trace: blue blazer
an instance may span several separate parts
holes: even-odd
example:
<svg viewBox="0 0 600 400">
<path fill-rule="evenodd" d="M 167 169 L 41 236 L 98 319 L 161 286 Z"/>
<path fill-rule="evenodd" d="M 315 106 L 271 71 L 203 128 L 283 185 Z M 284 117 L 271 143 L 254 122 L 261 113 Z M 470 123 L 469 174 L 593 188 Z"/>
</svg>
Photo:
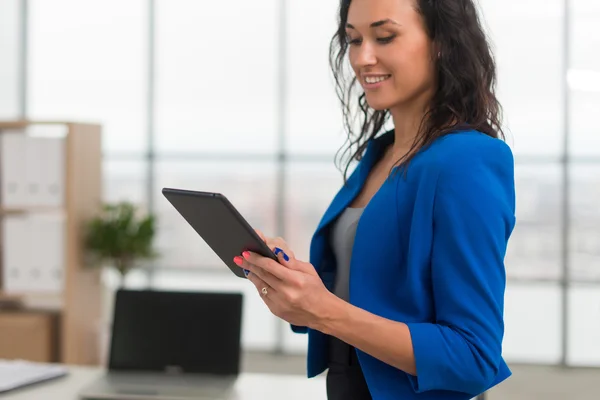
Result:
<svg viewBox="0 0 600 400">
<path fill-rule="evenodd" d="M 508 240 L 515 225 L 514 161 L 510 149 L 504 142 L 476 131 L 458 131 L 440 138 L 417 154 L 406 171 L 400 170 L 384 183 L 365 209 L 358 224 L 350 267 L 350 303 L 379 316 L 407 324 L 411 334 L 416 362 L 417 376 L 412 376 L 359 350 L 357 354 L 373 399 L 440 399 L 468 400 L 512 375 L 502 356 L 505 274 L 504 259 Z M 385 147 L 394 141 L 394 132 L 390 131 L 370 141 L 361 161 L 328 207 L 311 241 L 310 260 L 328 289 L 332 290 L 335 279 L 336 263 L 329 241 L 330 224 L 360 192 L 372 167 L 379 159 Z M 294 332 L 309 334 L 307 369 L 309 378 L 321 374 L 327 367 L 327 337 L 322 332 L 292 325 Z"/>
</svg>

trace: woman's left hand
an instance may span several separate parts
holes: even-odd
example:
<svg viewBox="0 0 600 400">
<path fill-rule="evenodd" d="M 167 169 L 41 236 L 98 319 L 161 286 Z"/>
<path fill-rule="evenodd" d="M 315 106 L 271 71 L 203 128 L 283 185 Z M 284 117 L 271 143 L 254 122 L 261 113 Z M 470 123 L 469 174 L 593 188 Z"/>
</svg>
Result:
<svg viewBox="0 0 600 400">
<path fill-rule="evenodd" d="M 317 326 L 328 310 L 328 305 L 334 295 L 326 288 L 312 264 L 288 257 L 281 249 L 275 249 L 279 262 L 252 252 L 244 252 L 241 257 L 235 257 L 234 261 L 239 267 L 249 271 L 248 278 L 256 287 L 263 300 L 273 314 L 291 324 L 299 326 L 305 326 L 313 328 Z"/>
</svg>

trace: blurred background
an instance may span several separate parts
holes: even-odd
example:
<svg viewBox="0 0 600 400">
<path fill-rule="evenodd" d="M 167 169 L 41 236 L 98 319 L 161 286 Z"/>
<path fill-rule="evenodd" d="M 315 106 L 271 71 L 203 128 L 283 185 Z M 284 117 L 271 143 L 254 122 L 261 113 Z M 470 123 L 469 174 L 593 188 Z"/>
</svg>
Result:
<svg viewBox="0 0 600 400">
<path fill-rule="evenodd" d="M 125 287 L 188 290 L 235 290 L 244 292 L 243 349 L 249 354 L 246 368 L 282 368 L 304 373 L 305 335 L 294 335 L 285 323 L 271 315 L 250 283 L 234 277 L 165 200 L 160 191 L 164 186 L 221 192 L 229 198 L 256 229 L 287 239 L 299 258 L 308 259 L 308 243 L 320 217 L 343 180 L 332 159 L 344 140 L 341 115 L 328 66 L 328 45 L 336 27 L 337 0 L 239 0 L 219 1 L 175 0 L 0 0 L 0 120 L 68 121 L 98 124 L 102 129 L 102 200 L 111 203 L 125 200 L 157 216 L 156 247 L 161 256 L 126 275 Z M 507 272 L 505 357 L 517 370 L 510 389 L 536 399 L 548 390 L 569 391 L 587 377 L 591 388 L 600 376 L 600 304 L 600 132 L 597 121 L 600 110 L 600 2 L 589 0 L 479 0 L 484 22 L 492 41 L 498 64 L 498 94 L 504 109 L 506 138 L 516 157 L 517 224 L 506 259 Z M 116 272 L 108 267 L 102 274 L 103 285 L 110 290 L 121 284 Z M 100 325 L 100 353 L 109 329 Z M 109 316 L 110 300 L 104 300 L 103 313 Z"/>
</svg>

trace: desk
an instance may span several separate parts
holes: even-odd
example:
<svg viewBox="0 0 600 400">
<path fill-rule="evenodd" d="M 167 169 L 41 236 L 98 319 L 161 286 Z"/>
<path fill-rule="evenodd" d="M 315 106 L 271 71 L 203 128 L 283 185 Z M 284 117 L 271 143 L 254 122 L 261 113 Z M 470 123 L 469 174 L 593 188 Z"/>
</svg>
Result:
<svg viewBox="0 0 600 400">
<path fill-rule="evenodd" d="M 245 374 L 240 375 L 234 389 L 234 395 L 232 400 L 278 400 L 282 398 L 289 400 L 326 400 L 326 394 L 325 377 L 319 377 L 311 379 L 297 375 Z M 10 392 L 1 397 L 5 400 L 78 400 L 78 392 L 103 374 L 104 370 L 99 368 L 83 367 L 71 367 L 68 376 L 36 385 Z"/>
</svg>

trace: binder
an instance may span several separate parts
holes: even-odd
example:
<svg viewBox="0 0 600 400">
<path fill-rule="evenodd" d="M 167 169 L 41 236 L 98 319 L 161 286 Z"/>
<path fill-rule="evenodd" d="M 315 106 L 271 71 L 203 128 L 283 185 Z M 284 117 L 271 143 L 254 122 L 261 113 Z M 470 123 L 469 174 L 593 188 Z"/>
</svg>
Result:
<svg viewBox="0 0 600 400">
<path fill-rule="evenodd" d="M 29 206 L 42 206 L 42 191 L 44 175 L 44 159 L 45 157 L 43 143 L 43 139 L 31 137 L 27 136 L 26 143 L 26 201 L 24 205 Z"/>
<path fill-rule="evenodd" d="M 63 288 L 65 257 L 65 217 L 59 214 L 32 214 L 29 218 L 29 227 L 31 234 L 34 257 L 30 266 L 31 281 L 32 285 L 31 289 L 37 292 L 50 293 L 60 293 Z"/>
<path fill-rule="evenodd" d="M 28 279 L 31 252 L 28 246 L 30 242 L 28 235 L 29 233 L 28 218 L 25 216 L 9 216 L 2 219 L 2 235 L 4 243 L 2 256 L 3 258 L 2 262 L 3 266 L 2 270 L 3 276 L 3 289 L 6 294 L 18 294 L 23 292 L 27 292 L 31 284 L 31 280 Z"/>
<path fill-rule="evenodd" d="M 42 185 L 41 201 L 43 205 L 50 207 L 60 207 L 64 205 L 66 175 L 66 146 L 64 138 L 47 138 L 42 143 L 43 150 L 45 156 L 43 164 L 43 173 L 41 177 Z"/>
<path fill-rule="evenodd" d="M 26 203 L 26 186 L 27 182 L 26 177 L 26 162 L 27 136 L 23 133 L 19 131 L 3 131 L 0 135 L 0 195 L 1 203 L 3 208 L 10 208 L 22 206 Z"/>
<path fill-rule="evenodd" d="M 9 216 L 3 219 L 3 235 L 4 241 L 3 264 L 3 273 L 4 291 L 9 294 L 36 293 L 54 294 L 62 291 L 64 287 L 66 219 L 60 214 L 29 214 L 27 215 Z"/>
<path fill-rule="evenodd" d="M 36 207 L 58 207 L 62 206 L 64 201 L 65 181 L 65 153 L 64 138 L 27 136 L 26 167 L 27 191 L 27 200 L 26 205 Z"/>
</svg>

